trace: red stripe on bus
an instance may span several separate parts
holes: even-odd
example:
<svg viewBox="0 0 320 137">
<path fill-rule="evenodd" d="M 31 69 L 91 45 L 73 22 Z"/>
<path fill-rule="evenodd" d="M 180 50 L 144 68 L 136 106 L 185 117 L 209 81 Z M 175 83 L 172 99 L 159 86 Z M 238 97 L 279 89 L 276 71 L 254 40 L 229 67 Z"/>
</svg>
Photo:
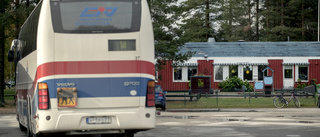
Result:
<svg viewBox="0 0 320 137">
<path fill-rule="evenodd" d="M 32 97 L 33 96 L 35 87 L 38 80 L 39 79 L 43 77 L 54 75 L 59 75 L 82 74 L 110 74 L 133 73 L 138 73 L 149 74 L 154 76 L 155 74 L 154 64 L 150 62 L 144 61 L 72 61 L 68 62 L 52 62 L 41 64 L 43 65 L 38 66 L 36 75 L 31 88 L 29 89 L 17 89 L 20 95 L 19 98 L 26 98 L 27 92 L 30 92 Z"/>
<path fill-rule="evenodd" d="M 37 80 L 43 77 L 53 75 L 62 75 L 83 74 L 111 74 L 132 73 L 140 73 L 149 74 L 154 76 L 155 74 L 154 64 L 150 62 L 144 61 L 72 61 L 68 62 L 51 62 L 43 64 L 39 66 L 38 65 L 36 79 Z"/>
</svg>

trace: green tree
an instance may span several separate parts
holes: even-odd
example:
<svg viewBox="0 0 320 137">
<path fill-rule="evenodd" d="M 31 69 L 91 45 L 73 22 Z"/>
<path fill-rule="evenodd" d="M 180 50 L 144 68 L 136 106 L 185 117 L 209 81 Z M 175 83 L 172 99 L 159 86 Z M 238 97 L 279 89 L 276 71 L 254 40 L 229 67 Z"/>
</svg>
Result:
<svg viewBox="0 0 320 137">
<path fill-rule="evenodd" d="M 220 33 L 222 33 L 224 39 L 225 39 L 230 42 L 235 41 L 241 40 L 250 41 L 254 41 L 255 35 L 252 28 L 253 20 L 253 16 L 257 16 L 253 14 L 253 10 L 254 2 L 251 0 L 225 0 L 224 2 L 223 0 L 220 8 L 221 10 L 221 19 L 220 17 L 221 24 L 221 28 L 219 32 Z"/>
<path fill-rule="evenodd" d="M 13 3 L 14 7 L 11 7 L 10 10 L 7 11 L 8 15 L 7 21 L 9 25 L 8 26 L 6 30 L 7 39 L 6 40 L 6 46 L 5 55 L 9 54 L 7 53 L 11 45 L 12 40 L 18 38 L 21 26 L 22 26 L 29 15 L 35 7 L 36 2 L 29 2 L 29 4 L 28 6 L 28 2 L 27 2 L 20 4 L 18 0 Z M 15 66 L 14 62 L 8 62 L 6 58 L 5 60 L 5 80 L 8 81 L 15 81 L 14 77 L 15 70 Z"/>
<path fill-rule="evenodd" d="M 191 52 L 184 54 L 179 53 L 179 48 L 184 45 L 184 42 L 180 39 L 178 38 L 181 36 L 181 32 L 176 26 L 177 19 L 178 21 L 180 17 L 179 15 L 180 11 L 178 6 L 177 5 L 177 1 L 179 0 L 148 0 L 149 8 L 150 8 L 151 16 L 153 23 L 154 34 L 155 44 L 155 56 L 157 60 L 157 64 L 156 65 L 157 69 L 161 69 L 163 65 L 165 65 L 166 61 L 164 60 L 171 60 L 175 62 L 183 62 L 188 59 L 194 54 Z"/>
<path fill-rule="evenodd" d="M 5 33 L 5 29 L 7 25 L 6 19 L 7 15 L 6 12 L 7 8 L 9 5 L 9 0 L 1 0 L 0 3 L 0 47 L 1 45 L 0 52 L 0 103 L 4 103 L 4 69 L 4 64 L 5 44 L 6 37 Z"/>
<path fill-rule="evenodd" d="M 19 3 L 19 0 L 16 0 L 10 3 L 10 0 L 1 0 L 0 3 L 0 43 L 1 47 L 0 56 L 0 76 L 1 80 L 0 85 L 1 89 L 0 96 L 0 102 L 4 103 L 4 93 L 3 91 L 4 87 L 4 83 L 9 81 L 12 80 L 14 81 L 15 64 L 7 62 L 7 57 L 8 51 L 11 45 L 11 41 L 15 38 L 18 38 L 18 36 L 20 29 L 24 22 L 31 12 L 35 6 L 35 2 L 29 2 L 29 0 L 22 4 Z"/>
<path fill-rule="evenodd" d="M 215 34 L 214 28 L 219 28 L 213 23 L 218 21 L 217 20 L 219 14 L 219 10 L 218 8 L 220 4 L 220 0 L 189 0 L 182 2 L 180 7 L 181 7 L 182 12 L 181 13 L 181 18 L 182 16 L 181 22 L 179 25 L 181 30 L 183 31 L 181 39 L 186 42 L 205 42 L 211 37 L 216 37 Z"/>
<path fill-rule="evenodd" d="M 317 41 L 317 16 L 313 16 L 318 14 L 317 11 L 317 1 L 303 0 L 265 0 L 263 4 L 262 3 L 261 13 L 259 14 L 262 18 L 260 24 L 264 25 L 261 30 L 261 41 L 286 41 L 290 38 L 290 41 Z"/>
</svg>

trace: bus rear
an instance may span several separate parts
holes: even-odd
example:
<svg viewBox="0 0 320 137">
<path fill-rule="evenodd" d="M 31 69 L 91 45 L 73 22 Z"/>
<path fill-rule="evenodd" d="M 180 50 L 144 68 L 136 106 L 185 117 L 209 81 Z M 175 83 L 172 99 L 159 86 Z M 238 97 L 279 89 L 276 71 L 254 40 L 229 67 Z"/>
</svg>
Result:
<svg viewBox="0 0 320 137">
<path fill-rule="evenodd" d="M 150 15 L 146 0 L 43 0 L 39 19 L 37 49 L 37 68 L 36 76 L 37 86 L 30 106 L 31 110 L 31 129 L 33 134 L 44 133 L 61 132 L 69 134 L 89 134 L 93 133 L 102 134 L 115 134 L 132 135 L 139 131 L 155 128 L 154 86 L 154 46 L 153 33 Z"/>
</svg>

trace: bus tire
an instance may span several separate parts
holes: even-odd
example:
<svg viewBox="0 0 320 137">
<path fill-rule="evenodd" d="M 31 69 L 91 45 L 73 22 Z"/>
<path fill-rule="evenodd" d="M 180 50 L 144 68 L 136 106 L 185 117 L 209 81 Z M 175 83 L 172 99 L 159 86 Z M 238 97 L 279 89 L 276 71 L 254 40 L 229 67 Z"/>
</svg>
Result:
<svg viewBox="0 0 320 137">
<path fill-rule="evenodd" d="M 27 133 L 27 137 L 38 137 L 41 135 L 39 134 L 34 134 L 32 130 L 34 129 L 32 129 L 31 120 L 31 116 L 30 118 L 31 114 L 31 108 L 29 104 L 29 102 L 27 103 L 29 107 L 28 106 L 27 115 L 27 129 L 26 127 Z"/>
<path fill-rule="evenodd" d="M 318 98 L 317 105 L 319 109 L 320 107 L 320 95 Z"/>
<path fill-rule="evenodd" d="M 134 137 L 134 133 L 124 133 L 122 134 L 101 134 L 101 137 Z"/>
<path fill-rule="evenodd" d="M 134 137 L 134 134 L 132 133 L 126 133 L 121 136 L 122 137 Z"/>
<path fill-rule="evenodd" d="M 24 131 L 27 131 L 27 128 L 20 123 L 19 116 L 17 115 L 17 120 L 19 124 L 20 131 L 24 132 Z M 17 113 L 18 114 L 18 113 Z"/>
<path fill-rule="evenodd" d="M 166 111 L 166 104 L 164 104 L 161 108 L 162 111 Z"/>
<path fill-rule="evenodd" d="M 19 122 L 19 127 L 21 131 L 27 131 L 27 128 L 25 127 L 20 123 Z"/>
</svg>

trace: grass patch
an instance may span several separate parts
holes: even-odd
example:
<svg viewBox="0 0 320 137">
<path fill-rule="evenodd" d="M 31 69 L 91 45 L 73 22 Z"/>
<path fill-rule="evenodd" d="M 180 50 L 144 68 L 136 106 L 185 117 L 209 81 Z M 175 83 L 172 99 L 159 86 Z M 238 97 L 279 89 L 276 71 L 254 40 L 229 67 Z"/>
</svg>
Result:
<svg viewBox="0 0 320 137">
<path fill-rule="evenodd" d="M 273 104 L 273 99 L 275 99 L 271 97 L 271 98 L 266 97 L 264 98 L 251 98 L 250 101 L 250 105 L 249 103 L 249 99 L 247 98 L 219 98 L 218 100 L 218 104 L 216 98 L 201 98 L 200 100 L 196 101 L 167 101 L 167 107 L 168 109 L 187 108 L 276 108 Z M 301 107 L 317 107 L 314 101 L 314 98 L 298 98 L 301 104 Z M 291 108 L 295 108 L 295 104 L 291 101 L 288 106 L 289 107 L 285 106 L 283 107 Z"/>
<path fill-rule="evenodd" d="M 5 107 L 5 105 L 4 105 L 1 103 L 0 102 L 0 107 Z"/>
<path fill-rule="evenodd" d="M 15 89 L 5 89 L 4 91 L 4 95 L 15 95 Z M 12 96 L 8 96 L 3 99 L 7 100 L 14 100 L 14 97 Z"/>
<path fill-rule="evenodd" d="M 5 95 L 8 94 L 15 94 L 15 89 L 5 89 L 4 91 Z"/>
<path fill-rule="evenodd" d="M 13 96 L 5 96 L 4 99 L 5 100 L 5 104 L 0 103 L 0 107 L 4 107 L 8 108 L 15 107 L 15 100 Z M 15 89 L 5 89 L 4 91 L 4 95 L 15 95 Z"/>
</svg>

